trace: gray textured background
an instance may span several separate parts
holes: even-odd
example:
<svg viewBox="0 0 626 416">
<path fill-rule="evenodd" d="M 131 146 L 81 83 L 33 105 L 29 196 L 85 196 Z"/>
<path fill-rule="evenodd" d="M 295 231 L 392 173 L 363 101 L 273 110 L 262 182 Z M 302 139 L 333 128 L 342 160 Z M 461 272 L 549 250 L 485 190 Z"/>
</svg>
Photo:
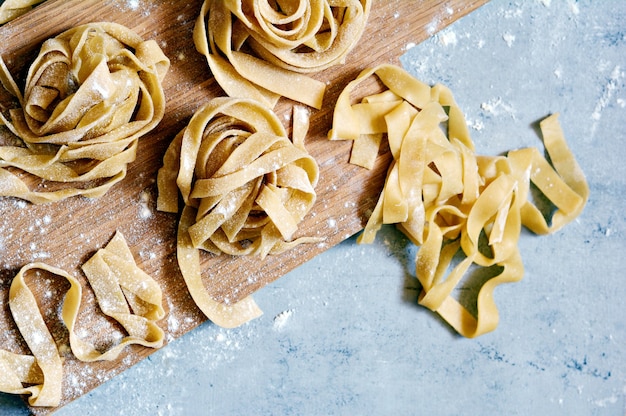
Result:
<svg viewBox="0 0 626 416">
<path fill-rule="evenodd" d="M 458 337 L 432 313 L 416 305 L 416 285 L 412 263 L 417 249 L 391 227 L 384 228 L 373 245 L 358 246 L 353 237 L 256 293 L 255 298 L 265 313 L 261 318 L 235 330 L 225 330 L 206 323 L 80 399 L 58 411 L 57 415 L 184 415 L 201 414 L 250 415 L 418 415 L 497 414 L 626 415 L 626 281 L 624 272 L 626 249 L 626 143 L 626 1 L 535 0 L 514 2 L 495 0 L 419 45 L 408 44 L 402 60 L 403 66 L 428 84 L 440 82 L 450 87 L 467 118 L 478 154 L 494 155 L 520 146 L 542 146 L 533 124 L 552 112 L 559 112 L 562 128 L 592 187 L 588 206 L 580 218 L 555 235 L 539 237 L 524 232 L 520 245 L 527 274 L 521 282 L 499 287 L 495 292 L 502 319 L 496 331 L 473 340 Z M 29 414 L 19 399 L 0 393 L 0 415 Z"/>
</svg>

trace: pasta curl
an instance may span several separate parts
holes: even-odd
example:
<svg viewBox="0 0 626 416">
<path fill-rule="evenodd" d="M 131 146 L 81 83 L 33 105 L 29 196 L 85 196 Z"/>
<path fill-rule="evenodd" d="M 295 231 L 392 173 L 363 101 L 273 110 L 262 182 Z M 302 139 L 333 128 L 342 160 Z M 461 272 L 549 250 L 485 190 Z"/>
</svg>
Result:
<svg viewBox="0 0 626 416">
<path fill-rule="evenodd" d="M 115 23 L 91 23 L 74 28 L 44 42 L 36 58 L 29 68 L 23 93 L 18 87 L 4 63 L 0 59 L 0 80 L 5 89 L 0 92 L 0 121 L 17 137 L 0 142 L 0 179 L 3 183 L 0 196 L 13 196 L 39 204 L 58 200 L 77 195 L 99 197 L 125 176 L 127 165 L 135 159 L 138 139 L 153 129 L 164 116 L 165 100 L 161 82 L 169 69 L 169 61 L 154 40 L 145 41 L 130 29 Z M 14 169 L 25 172 L 46 183 L 47 190 L 31 190 L 27 182 L 14 173 Z"/>
<path fill-rule="evenodd" d="M 224 317 L 224 313 L 215 314 L 218 304 L 207 296 L 200 280 L 199 249 L 216 254 L 264 256 L 283 252 L 298 244 L 319 240 L 307 237 L 294 238 L 299 224 L 314 204 L 316 197 L 315 188 L 320 173 L 316 160 L 305 151 L 303 139 L 306 128 L 294 127 L 300 134 L 291 141 L 277 116 L 269 108 L 252 100 L 220 97 L 203 106 L 194 114 L 189 123 L 174 139 L 164 157 L 164 164 L 158 174 L 159 194 L 156 207 L 161 211 L 178 212 L 178 195 L 182 196 L 184 206 L 179 226 L 178 259 L 183 275 L 194 298 L 210 319 L 232 327 L 245 321 Z M 247 321 L 255 313 L 246 313 Z M 304 119 L 296 114 L 295 121 Z"/>
<path fill-rule="evenodd" d="M 544 145 L 550 157 L 550 164 L 536 148 L 517 149 L 504 156 L 489 157 L 476 155 L 464 117 L 449 89 L 441 85 L 429 86 L 414 78 L 401 68 L 391 65 L 382 65 L 364 71 L 343 90 L 336 105 L 330 139 L 348 139 L 354 141 L 350 162 L 369 168 L 376 157 L 382 136 L 386 134 L 393 157 L 380 198 L 357 242 L 371 244 L 382 224 L 396 224 L 419 248 L 416 258 L 416 275 L 422 287 L 418 303 L 436 312 L 464 337 L 475 337 L 495 329 L 499 320 L 493 292 L 499 284 L 521 280 L 524 271 L 518 244 L 522 225 L 539 234 L 554 233 L 582 213 L 588 197 L 589 189 L 584 175 L 567 145 L 556 115 L 549 116 L 540 122 Z M 472 272 L 473 268 L 493 268 L 495 274 L 478 291 L 474 312 L 454 298 L 454 291 L 464 277 Z M 369 76 L 377 76 L 387 89 L 381 93 L 367 97 L 357 104 L 351 104 L 351 92 Z M 531 182 L 553 205 L 553 212 L 545 214 L 529 199 Z"/>
<path fill-rule="evenodd" d="M 35 6 L 46 0 L 3 0 L 0 5 L 0 25 L 4 24 L 28 12 Z"/>
<path fill-rule="evenodd" d="M 204 0 L 194 31 L 194 41 L 198 50 L 206 57 L 213 75 L 229 96 L 253 98 L 273 108 L 278 98 L 283 96 L 318 109 L 321 108 L 325 88 L 325 84 L 302 74 L 316 72 L 335 65 L 342 64 L 363 33 L 369 13 L 371 0 L 347 0 L 339 2 L 324 0 L 284 0 L 278 1 L 256 0 L 234 0 L 222 1 Z"/>
</svg>

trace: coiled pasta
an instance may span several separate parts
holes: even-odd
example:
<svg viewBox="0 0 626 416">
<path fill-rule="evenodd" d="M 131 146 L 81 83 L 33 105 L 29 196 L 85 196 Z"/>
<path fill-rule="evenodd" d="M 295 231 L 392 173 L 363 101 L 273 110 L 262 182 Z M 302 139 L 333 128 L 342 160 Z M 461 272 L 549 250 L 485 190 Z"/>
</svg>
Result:
<svg viewBox="0 0 626 416">
<path fill-rule="evenodd" d="M 302 74 L 320 71 L 334 65 L 342 64 L 363 33 L 370 9 L 371 0 L 349 0 L 338 2 L 323 0 L 285 0 L 274 2 L 263 0 L 237 0 L 221 1 L 205 0 L 194 31 L 194 41 L 198 50 L 206 57 L 214 77 L 229 96 L 253 98 L 273 108 L 279 98 L 283 96 L 319 109 L 322 104 L 326 84 Z"/>
<path fill-rule="evenodd" d="M 319 240 L 307 237 L 295 238 L 299 224 L 314 204 L 316 197 L 315 188 L 319 174 L 318 162 L 305 151 L 303 134 L 291 141 L 277 116 L 267 107 L 253 100 L 220 97 L 214 99 L 196 111 L 189 123 L 173 140 L 164 157 L 164 164 L 158 175 L 159 194 L 156 207 L 161 211 L 178 212 L 178 199 L 181 194 L 184 203 L 178 237 L 178 261 L 192 296 L 211 320 L 223 326 L 234 326 L 252 318 L 258 311 L 251 306 L 251 299 L 245 308 L 240 301 L 237 307 L 246 310 L 245 320 L 226 305 L 222 305 L 210 299 L 200 280 L 199 249 L 216 254 L 264 256 L 283 252 L 298 244 Z M 295 132 L 307 129 L 295 128 Z"/>
<path fill-rule="evenodd" d="M 115 23 L 92 23 L 73 28 L 44 42 L 37 57 L 29 68 L 23 93 L 18 87 L 4 63 L 0 59 L 0 79 L 4 88 L 4 94 L 0 94 L 0 121 L 16 136 L 11 139 L 0 139 L 0 196 L 15 196 L 38 204 L 58 200 L 76 195 L 99 197 L 125 177 L 127 165 L 135 159 L 138 139 L 153 129 L 164 116 L 165 100 L 161 83 L 169 68 L 169 61 L 154 40 L 145 41 L 130 29 Z M 29 187 L 29 182 L 14 173 L 15 169 L 25 172 L 46 183 L 46 190 Z"/>
</svg>

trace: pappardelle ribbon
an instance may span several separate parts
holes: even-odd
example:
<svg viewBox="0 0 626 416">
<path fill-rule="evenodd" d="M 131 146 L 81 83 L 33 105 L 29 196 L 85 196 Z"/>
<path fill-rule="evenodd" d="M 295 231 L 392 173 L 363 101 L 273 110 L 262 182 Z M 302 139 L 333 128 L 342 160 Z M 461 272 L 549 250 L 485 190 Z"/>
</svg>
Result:
<svg viewBox="0 0 626 416">
<path fill-rule="evenodd" d="M 493 292 L 499 284 L 521 280 L 524 266 L 517 246 L 522 225 L 539 234 L 555 232 L 577 217 L 585 206 L 589 192 L 585 176 L 568 146 L 555 113 L 539 123 L 550 162 L 534 147 L 511 151 L 505 156 L 492 157 L 476 155 L 463 114 L 449 89 L 441 85 L 428 86 L 397 66 L 381 65 L 364 71 L 344 89 L 338 99 L 329 138 L 354 140 L 351 162 L 370 169 L 377 156 L 383 135 L 387 137 L 393 158 L 389 168 L 383 190 L 362 234 L 358 237 L 358 243 L 371 243 L 382 224 L 394 224 L 416 244 L 420 246 L 416 258 L 416 275 L 422 287 L 418 302 L 442 316 L 457 332 L 466 337 L 475 337 L 495 329 L 499 320 Z M 454 291 L 473 267 L 486 268 L 494 266 L 499 272 L 480 288 L 476 301 L 476 312 L 471 312 L 454 297 Z M 387 88 L 352 105 L 351 94 L 360 83 L 375 75 Z M 553 206 L 553 213 L 544 213 L 530 199 L 531 182 Z"/>
<path fill-rule="evenodd" d="M 4 24 L 28 12 L 35 6 L 46 0 L 5 0 L 0 3 L 0 25 Z"/>
</svg>

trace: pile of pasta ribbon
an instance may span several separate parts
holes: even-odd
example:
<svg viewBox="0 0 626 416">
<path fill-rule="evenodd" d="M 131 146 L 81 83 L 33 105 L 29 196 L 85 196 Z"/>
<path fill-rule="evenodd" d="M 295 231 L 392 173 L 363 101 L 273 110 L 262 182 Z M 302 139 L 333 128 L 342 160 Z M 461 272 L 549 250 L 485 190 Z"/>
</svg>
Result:
<svg viewBox="0 0 626 416">
<path fill-rule="evenodd" d="M 145 41 L 130 29 L 115 23 L 92 23 L 70 29 L 44 42 L 36 58 L 29 68 L 23 93 L 0 58 L 0 80 L 4 88 L 0 93 L 0 125 L 4 124 L 16 137 L 0 139 L 0 196 L 13 196 L 39 204 L 58 200 L 77 195 L 97 198 L 126 176 L 127 165 L 135 159 L 138 139 L 153 129 L 164 116 L 165 100 L 161 82 L 169 69 L 169 61 L 154 40 Z M 15 174 L 15 169 L 35 176 L 43 190 L 31 189 L 21 175 Z"/>
<path fill-rule="evenodd" d="M 178 230 L 177 255 L 181 271 L 193 298 L 204 313 L 216 324 L 226 327 L 236 326 L 257 316 L 260 312 L 252 300 L 248 298 L 233 305 L 226 305 L 212 300 L 201 282 L 199 250 L 217 254 L 266 256 L 281 253 L 299 244 L 319 240 L 312 237 L 294 238 L 299 224 L 314 204 L 316 197 L 315 188 L 319 175 L 318 163 L 304 148 L 304 137 L 308 129 L 308 111 L 302 107 L 295 107 L 293 137 L 290 141 L 281 122 L 272 110 L 254 100 L 218 97 L 196 111 L 186 127 L 175 137 L 165 154 L 163 166 L 158 173 L 158 189 L 157 210 L 177 213 L 180 194 L 184 203 Z"/>
<path fill-rule="evenodd" d="M 523 225 L 537 234 L 551 233 L 561 228 L 579 215 L 585 206 L 589 191 L 585 176 L 567 145 L 556 115 L 552 115 L 539 122 L 550 164 L 535 147 L 511 151 L 505 156 L 476 156 L 464 117 L 449 89 L 441 85 L 429 86 L 414 78 L 401 68 L 391 65 L 381 65 L 364 71 L 343 90 L 335 107 L 333 125 L 328 138 L 354 140 L 350 162 L 369 168 L 373 166 L 383 136 L 387 136 L 392 159 L 381 195 L 358 242 L 371 243 L 382 224 L 396 224 L 419 248 L 416 258 L 416 275 L 423 289 L 418 299 L 420 304 L 436 312 L 464 337 L 476 337 L 497 328 L 499 317 L 493 291 L 500 283 L 520 281 L 524 270 L 517 242 Z M 480 287 L 476 301 L 476 313 L 471 312 L 454 297 L 454 290 L 473 267 L 488 268 L 493 266 L 500 272 Z M 374 76 L 385 85 L 385 90 L 352 104 L 351 94 L 360 83 Z M 553 211 L 548 219 L 529 197 L 531 183 L 551 202 Z M 462 260 L 456 264 L 459 252 Z"/>
<path fill-rule="evenodd" d="M 29 402 L 32 406 L 53 407 L 59 405 L 62 397 L 63 377 L 63 362 L 56 343 L 43 318 L 36 299 L 27 282 L 35 282 L 43 276 L 64 279 L 71 285 L 62 303 L 61 317 L 68 331 L 71 351 L 80 361 L 89 362 L 116 359 L 126 346 L 136 344 L 152 348 L 160 348 L 164 341 L 164 332 L 156 322 L 166 317 L 162 304 L 162 290 L 156 281 L 137 266 L 122 234 L 118 232 L 105 248 L 99 250 L 82 267 L 102 312 L 116 321 L 123 327 L 127 335 L 116 344 L 103 352 L 98 351 L 92 344 L 79 337 L 75 330 L 79 314 L 83 289 L 79 280 L 61 269 L 42 263 L 32 263 L 24 266 L 14 278 L 9 291 L 9 306 L 15 323 L 32 354 L 18 354 L 0 349 L 0 392 L 29 395 Z M 33 278 L 27 279 L 30 274 L 35 274 Z"/>
<path fill-rule="evenodd" d="M 371 0 L 345 0 L 341 1 L 317 0 L 232 0 L 224 1 L 204 0 L 194 31 L 194 41 L 199 52 L 205 55 L 214 77 L 229 96 L 251 98 L 273 107 L 281 96 L 291 99 L 318 109 L 322 106 L 325 84 L 303 74 L 319 71 L 344 62 L 346 56 L 353 48 L 363 33 L 369 13 Z"/>
</svg>

